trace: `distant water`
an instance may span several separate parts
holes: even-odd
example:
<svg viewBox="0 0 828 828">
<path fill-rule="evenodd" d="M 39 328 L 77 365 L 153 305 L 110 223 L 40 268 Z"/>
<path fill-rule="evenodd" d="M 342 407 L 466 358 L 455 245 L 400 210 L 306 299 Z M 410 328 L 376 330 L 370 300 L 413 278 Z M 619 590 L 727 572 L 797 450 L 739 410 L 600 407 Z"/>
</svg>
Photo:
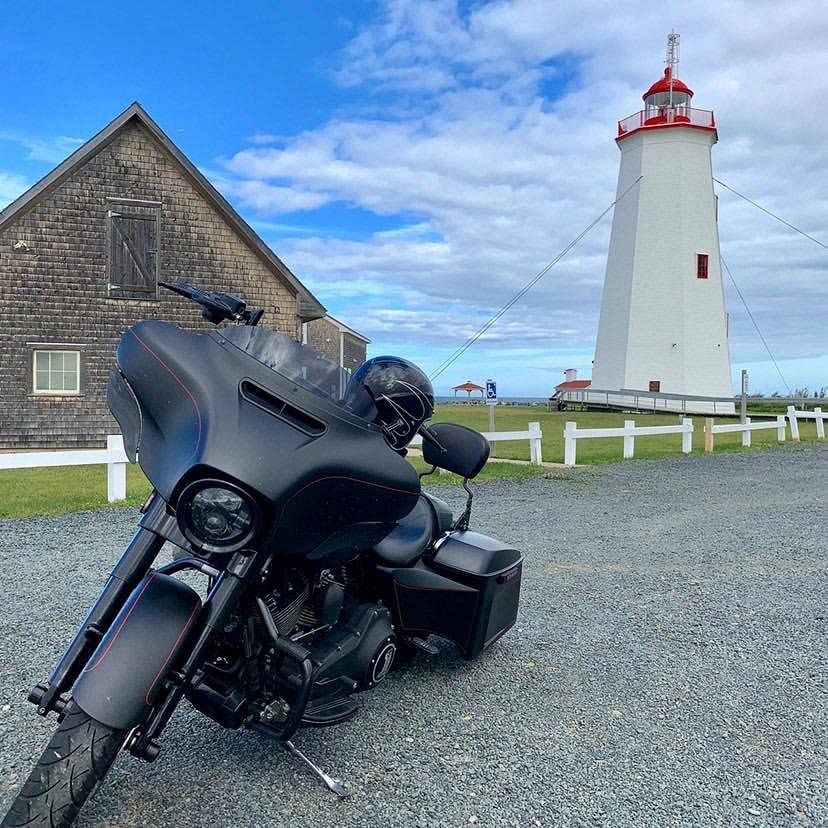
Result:
<svg viewBox="0 0 828 828">
<path fill-rule="evenodd" d="M 532 405 L 539 404 L 546 405 L 548 397 L 500 397 L 498 401 L 501 404 L 526 405 Z M 436 400 L 437 403 L 464 403 L 468 401 L 464 392 L 463 395 L 456 396 L 458 397 L 437 395 Z M 472 396 L 472 402 L 476 401 L 479 405 L 481 401 L 480 395 Z"/>
</svg>

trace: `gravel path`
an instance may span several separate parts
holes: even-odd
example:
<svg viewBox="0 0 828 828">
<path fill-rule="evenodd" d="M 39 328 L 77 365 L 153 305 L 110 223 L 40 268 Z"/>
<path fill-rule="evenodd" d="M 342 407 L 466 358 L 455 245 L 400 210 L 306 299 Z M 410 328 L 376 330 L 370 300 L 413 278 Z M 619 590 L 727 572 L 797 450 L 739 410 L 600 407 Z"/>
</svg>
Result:
<svg viewBox="0 0 828 828">
<path fill-rule="evenodd" d="M 556 472 L 551 479 L 491 482 L 477 487 L 475 528 L 513 542 L 527 554 L 521 614 L 516 628 L 474 664 L 457 659 L 450 647 L 395 674 L 365 699 L 361 716 L 337 728 L 301 732 L 296 742 L 330 772 L 346 781 L 352 797 L 338 802 L 271 742 L 250 733 L 224 731 L 183 704 L 165 733 L 162 755 L 152 766 L 123 756 L 83 815 L 83 826 L 215 826 L 704 825 L 828 825 L 828 726 L 826 686 L 826 491 L 828 487 L 828 448 L 813 444 L 760 452 L 621 464 Z M 5 806 L 52 730 L 23 699 L 28 686 L 46 675 L 133 529 L 135 513 L 127 509 L 0 523 L 0 786 Z M 439 493 L 459 505 L 459 490 L 441 486 Z"/>
</svg>

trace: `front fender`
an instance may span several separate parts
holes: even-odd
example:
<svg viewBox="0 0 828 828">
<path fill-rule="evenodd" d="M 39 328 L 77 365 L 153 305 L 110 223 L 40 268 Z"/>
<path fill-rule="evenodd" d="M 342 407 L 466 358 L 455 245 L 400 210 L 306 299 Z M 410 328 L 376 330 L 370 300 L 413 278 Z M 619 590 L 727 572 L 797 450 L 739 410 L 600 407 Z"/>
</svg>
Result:
<svg viewBox="0 0 828 828">
<path fill-rule="evenodd" d="M 195 621 L 202 603 L 196 592 L 181 581 L 158 572 L 151 572 L 136 587 L 106 633 L 73 687 L 72 695 L 77 704 L 91 717 L 113 728 L 130 729 L 141 721 L 152 705 L 156 693 L 167 673 L 176 662 L 176 657 Z"/>
</svg>

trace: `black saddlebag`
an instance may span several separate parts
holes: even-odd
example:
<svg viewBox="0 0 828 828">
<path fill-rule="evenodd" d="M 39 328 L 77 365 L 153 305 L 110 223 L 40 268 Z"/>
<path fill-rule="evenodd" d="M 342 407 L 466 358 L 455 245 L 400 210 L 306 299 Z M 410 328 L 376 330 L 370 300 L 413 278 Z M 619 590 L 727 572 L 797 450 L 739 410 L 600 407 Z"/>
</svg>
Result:
<svg viewBox="0 0 828 828">
<path fill-rule="evenodd" d="M 441 545 L 428 563 L 405 569 L 395 569 L 393 575 L 394 590 L 403 631 L 412 634 L 433 634 L 453 640 L 467 658 L 474 658 L 513 626 L 517 616 L 521 580 L 522 558 L 520 553 L 497 540 L 474 532 L 453 532 Z"/>
</svg>

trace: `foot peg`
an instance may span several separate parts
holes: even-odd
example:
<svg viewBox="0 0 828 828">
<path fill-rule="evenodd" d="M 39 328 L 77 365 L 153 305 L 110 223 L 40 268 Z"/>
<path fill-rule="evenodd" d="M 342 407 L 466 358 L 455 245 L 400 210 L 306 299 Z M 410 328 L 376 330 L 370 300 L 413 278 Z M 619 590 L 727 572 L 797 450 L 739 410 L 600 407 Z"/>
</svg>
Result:
<svg viewBox="0 0 828 828">
<path fill-rule="evenodd" d="M 283 742 L 288 751 L 301 760 L 306 766 L 312 770 L 328 789 L 334 793 L 340 798 L 345 798 L 349 796 L 348 792 L 339 781 L 334 779 L 327 774 L 299 750 L 289 739 Z"/>
<path fill-rule="evenodd" d="M 424 639 L 413 637 L 407 640 L 409 640 L 411 644 L 421 651 L 429 655 L 434 656 L 439 654 L 439 649 L 435 646 Z"/>
</svg>

